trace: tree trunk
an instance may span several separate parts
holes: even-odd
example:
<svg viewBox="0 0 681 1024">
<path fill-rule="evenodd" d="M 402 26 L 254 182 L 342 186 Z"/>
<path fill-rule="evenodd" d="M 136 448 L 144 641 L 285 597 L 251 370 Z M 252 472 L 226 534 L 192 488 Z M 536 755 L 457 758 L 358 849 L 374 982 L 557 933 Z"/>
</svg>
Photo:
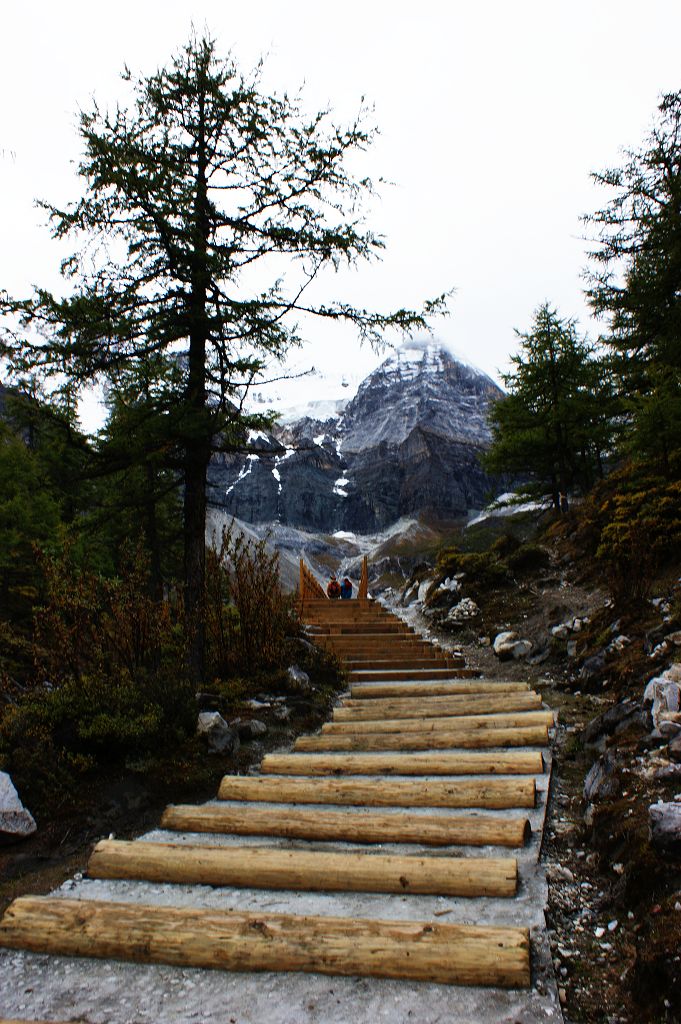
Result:
<svg viewBox="0 0 681 1024">
<path fill-rule="evenodd" d="M 163 583 L 156 508 L 155 486 L 156 482 L 154 468 L 148 461 L 145 466 L 145 532 L 147 545 L 150 555 L 150 594 L 153 600 L 160 602 L 163 596 Z"/>
<path fill-rule="evenodd" d="M 192 256 L 191 289 L 189 304 L 189 348 L 187 398 L 187 436 L 185 442 L 184 539 L 185 566 L 185 619 L 188 635 L 188 675 L 195 685 L 203 680 L 205 653 L 205 565 L 206 479 L 212 440 L 209 414 L 206 405 L 206 355 L 209 332 L 207 316 L 207 271 L 209 225 L 207 200 L 205 120 L 205 98 L 202 70 L 199 66 L 199 129 L 197 141 L 197 170 L 194 221 L 195 227 L 195 242 Z"/>
<path fill-rule="evenodd" d="M 184 505 L 184 527 L 185 619 L 188 637 L 187 666 L 190 680 L 194 683 L 199 683 L 203 680 L 205 645 L 204 586 L 205 582 L 205 531 L 206 509 L 205 487 L 207 463 L 202 444 L 188 444 L 186 450 Z"/>
</svg>

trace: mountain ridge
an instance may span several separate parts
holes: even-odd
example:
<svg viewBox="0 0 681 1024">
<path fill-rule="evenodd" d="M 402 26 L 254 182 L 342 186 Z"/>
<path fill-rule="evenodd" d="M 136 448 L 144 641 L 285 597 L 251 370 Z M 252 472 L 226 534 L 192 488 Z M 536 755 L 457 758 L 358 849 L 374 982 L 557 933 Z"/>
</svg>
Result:
<svg viewBox="0 0 681 1024">
<path fill-rule="evenodd" d="M 465 516 L 471 508 L 481 508 L 494 483 L 481 467 L 480 456 L 492 439 L 487 421 L 488 408 L 503 393 L 487 375 L 456 359 L 442 342 L 432 340 L 412 342 L 392 353 L 360 383 L 356 393 L 343 408 L 320 420 L 308 415 L 278 424 L 271 432 L 250 432 L 246 453 L 220 455 L 213 460 L 209 474 L 211 503 L 244 521 L 254 523 L 273 522 L 326 532 L 345 530 L 366 534 L 384 528 L 402 517 L 425 512 L 447 520 Z M 321 402 L 324 413 L 330 404 Z"/>
</svg>

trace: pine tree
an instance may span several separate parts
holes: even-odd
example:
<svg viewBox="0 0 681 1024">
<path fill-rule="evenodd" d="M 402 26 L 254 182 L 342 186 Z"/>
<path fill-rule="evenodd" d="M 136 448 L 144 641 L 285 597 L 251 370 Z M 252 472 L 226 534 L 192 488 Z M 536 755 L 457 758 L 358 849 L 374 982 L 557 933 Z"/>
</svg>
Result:
<svg viewBox="0 0 681 1024">
<path fill-rule="evenodd" d="M 597 230 L 587 293 L 595 313 L 607 322 L 608 329 L 604 339 L 612 352 L 612 363 L 629 420 L 628 446 L 634 453 L 657 460 L 668 476 L 681 450 L 681 92 L 664 95 L 659 105 L 658 116 L 641 150 L 626 150 L 624 165 L 592 175 L 595 181 L 612 192 L 608 204 L 584 220 Z"/>
<path fill-rule="evenodd" d="M 334 126 L 325 111 L 306 117 L 297 98 L 269 96 L 260 91 L 260 69 L 244 77 L 231 59 L 218 59 L 211 38 L 193 39 L 162 69 L 147 79 L 124 75 L 134 93 L 131 105 L 106 113 L 96 106 L 81 115 L 80 130 L 85 152 L 79 171 L 86 187 L 81 199 L 63 211 L 46 205 L 56 238 L 76 237 L 81 246 L 62 266 L 74 289 L 65 299 L 42 290 L 24 303 L 9 303 L 28 325 L 42 329 L 43 340 L 26 333 L 14 347 L 14 358 L 25 371 L 62 375 L 75 386 L 138 371 L 161 354 L 169 367 L 153 389 L 146 410 L 145 447 L 179 457 L 183 494 L 185 604 L 190 630 L 189 674 L 195 681 L 201 679 L 204 641 L 203 610 L 205 563 L 206 473 L 212 452 L 233 442 L 234 431 L 249 421 L 242 414 L 243 393 L 270 360 L 303 340 L 297 321 L 312 316 L 352 323 L 369 342 L 377 342 L 389 327 L 404 331 L 425 326 L 424 314 L 401 310 L 384 315 L 339 302 L 325 303 L 309 297 L 322 269 L 370 260 L 380 253 L 383 241 L 363 226 L 362 203 L 372 191 L 371 180 L 355 177 L 347 168 L 347 157 L 371 144 L 373 132 L 364 127 L 364 113 L 346 129 Z M 443 298 L 425 304 L 425 314 L 442 308 Z"/>
<path fill-rule="evenodd" d="M 512 359 L 514 371 L 502 377 L 509 394 L 493 406 L 491 413 L 493 443 L 484 460 L 489 472 L 509 474 L 526 481 L 525 489 L 532 493 L 550 492 L 556 509 L 560 508 L 560 493 L 567 494 L 576 487 L 586 490 L 603 471 L 603 454 L 610 447 L 612 431 L 612 396 L 606 366 L 595 358 L 592 347 L 578 335 L 575 321 L 561 318 L 546 302 L 536 310 L 531 332 L 516 332 L 520 340 L 520 351 Z"/>
</svg>

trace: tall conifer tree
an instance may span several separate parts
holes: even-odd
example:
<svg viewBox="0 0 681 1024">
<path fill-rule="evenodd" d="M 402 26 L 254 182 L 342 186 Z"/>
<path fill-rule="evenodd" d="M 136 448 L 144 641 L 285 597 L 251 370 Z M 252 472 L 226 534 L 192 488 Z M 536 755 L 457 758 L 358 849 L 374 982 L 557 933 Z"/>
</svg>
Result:
<svg viewBox="0 0 681 1024">
<path fill-rule="evenodd" d="M 310 297 L 321 269 L 369 260 L 379 254 L 383 241 L 363 225 L 362 202 L 372 191 L 371 180 L 356 177 L 347 169 L 347 156 L 370 145 L 373 132 L 364 127 L 364 114 L 346 129 L 333 125 L 325 111 L 306 117 L 297 99 L 267 95 L 260 90 L 260 70 L 242 76 L 232 59 L 218 59 L 212 39 L 192 39 L 163 70 L 136 81 L 126 72 L 134 100 L 108 114 L 95 106 L 80 118 L 84 155 L 79 171 L 85 186 L 82 198 L 64 210 L 47 206 L 56 238 L 76 237 L 80 248 L 62 267 L 74 290 L 63 299 L 41 290 L 28 301 L 9 305 L 44 336 L 24 335 L 14 353 L 23 369 L 64 376 L 79 387 L 98 379 L 144 374 L 159 354 L 172 365 L 148 386 L 144 450 L 161 448 L 180 462 L 184 499 L 184 587 L 190 637 L 189 675 L 200 680 L 203 663 L 203 613 L 207 467 L 213 450 L 234 441 L 235 428 L 249 422 L 241 413 L 244 391 L 271 357 L 279 357 L 303 338 L 296 322 L 307 315 L 352 322 L 364 338 L 376 343 L 389 327 L 404 331 L 425 326 L 424 314 L 403 309 L 384 315 L 339 302 L 326 303 Z M 425 304 L 425 315 L 443 307 L 440 299 Z"/>
</svg>

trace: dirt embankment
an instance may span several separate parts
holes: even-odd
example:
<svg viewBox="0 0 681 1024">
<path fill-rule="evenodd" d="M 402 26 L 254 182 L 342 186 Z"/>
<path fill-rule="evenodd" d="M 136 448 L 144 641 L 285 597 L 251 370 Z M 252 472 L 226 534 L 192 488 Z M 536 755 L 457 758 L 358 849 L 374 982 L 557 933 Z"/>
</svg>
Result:
<svg viewBox="0 0 681 1024">
<path fill-rule="evenodd" d="M 463 630 L 439 634 L 462 649 L 469 663 L 490 677 L 529 680 L 558 714 L 550 800 L 542 854 L 549 881 L 549 902 L 546 913 L 554 962 L 566 1022 L 591 1022 L 601 1024 L 681 1023 L 681 861 L 660 855 L 649 841 L 649 806 L 659 801 L 681 801 L 681 766 L 671 759 L 666 741 L 653 735 L 649 711 L 641 705 L 645 682 L 681 656 L 681 648 L 670 645 L 653 653 L 660 636 L 677 628 L 671 616 L 662 614 L 668 602 L 656 602 L 618 617 L 604 591 L 574 582 L 578 572 L 564 563 L 552 574 L 526 581 L 520 588 L 489 592 L 489 601 L 477 591 L 480 619 Z M 535 659 L 499 662 L 488 643 L 501 630 L 512 630 L 534 642 Z M 584 794 L 586 776 L 596 763 L 599 787 L 588 803 Z M 579 631 L 555 638 L 552 627 L 579 618 Z M 607 711 L 616 718 L 616 725 L 602 718 Z"/>
</svg>

